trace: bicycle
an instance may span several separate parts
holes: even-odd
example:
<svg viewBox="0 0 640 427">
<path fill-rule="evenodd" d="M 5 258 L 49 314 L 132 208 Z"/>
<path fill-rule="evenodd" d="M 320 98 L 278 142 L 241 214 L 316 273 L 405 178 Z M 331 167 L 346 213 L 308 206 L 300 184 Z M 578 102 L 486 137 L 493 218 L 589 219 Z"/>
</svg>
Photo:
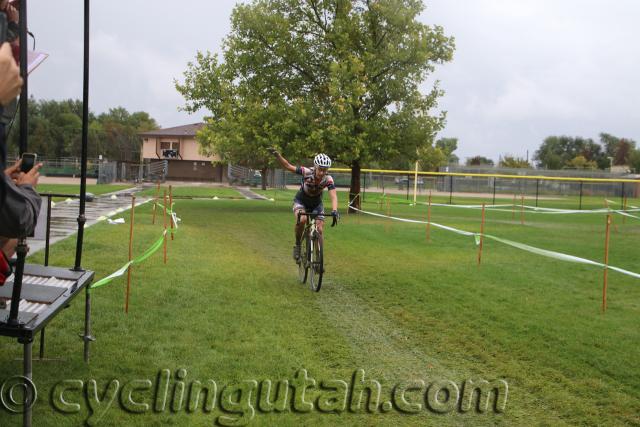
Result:
<svg viewBox="0 0 640 427">
<path fill-rule="evenodd" d="M 301 216 L 304 215 L 308 217 L 302 237 L 301 244 L 301 252 L 300 257 L 297 261 L 299 277 L 300 282 L 304 284 L 309 276 L 309 283 L 312 291 L 319 292 L 322 284 L 322 279 L 324 271 L 323 260 L 323 242 L 317 228 L 316 217 L 320 215 L 308 212 L 298 212 L 297 223 L 299 224 Z M 337 225 L 337 218 L 333 216 L 332 227 Z"/>
</svg>

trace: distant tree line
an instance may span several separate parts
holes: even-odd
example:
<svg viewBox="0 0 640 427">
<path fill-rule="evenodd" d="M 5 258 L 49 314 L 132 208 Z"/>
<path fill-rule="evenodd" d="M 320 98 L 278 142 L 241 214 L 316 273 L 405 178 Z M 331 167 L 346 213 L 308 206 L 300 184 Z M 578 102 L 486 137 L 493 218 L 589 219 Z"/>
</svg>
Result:
<svg viewBox="0 0 640 427">
<path fill-rule="evenodd" d="M 636 171 L 640 171 L 640 152 L 636 147 L 636 142 L 632 139 L 616 137 L 607 133 L 600 133 L 599 143 L 590 138 L 562 136 L 551 136 L 546 138 L 534 155 L 539 168 L 550 169 L 606 169 L 612 166 L 628 166 Z"/>
<path fill-rule="evenodd" d="M 82 137 L 82 102 L 78 100 L 36 100 L 32 98 L 29 101 L 28 128 L 28 151 L 36 153 L 43 158 L 80 157 Z M 88 158 L 98 158 L 101 154 L 105 159 L 123 161 L 139 161 L 142 143 L 138 133 L 159 128 L 156 122 L 147 112 L 128 112 L 124 107 L 116 107 L 98 115 L 91 111 L 89 116 Z M 17 155 L 19 144 L 19 117 L 16 117 L 9 134 L 9 155 Z"/>
<path fill-rule="evenodd" d="M 634 140 L 627 138 L 620 138 L 607 133 L 599 133 L 599 143 L 590 138 L 562 136 L 550 136 L 546 138 L 535 153 L 533 158 L 538 168 L 555 170 L 560 169 L 579 169 L 604 170 L 616 166 L 627 166 L 636 173 L 640 173 L 640 149 L 638 149 Z M 525 159 L 506 154 L 502 155 L 498 164 L 500 167 L 515 168 L 533 168 L 532 164 Z M 494 166 L 494 160 L 481 156 L 475 156 L 466 159 L 466 166 Z"/>
</svg>

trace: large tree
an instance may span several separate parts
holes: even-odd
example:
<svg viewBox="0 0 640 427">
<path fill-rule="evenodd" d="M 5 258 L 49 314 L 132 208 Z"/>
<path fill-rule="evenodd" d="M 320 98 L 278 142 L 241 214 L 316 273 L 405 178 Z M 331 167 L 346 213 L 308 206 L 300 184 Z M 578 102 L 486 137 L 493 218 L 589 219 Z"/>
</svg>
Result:
<svg viewBox="0 0 640 427">
<path fill-rule="evenodd" d="M 306 160 L 322 150 L 339 163 L 350 166 L 352 170 L 350 200 L 360 192 L 360 169 L 369 162 L 401 157 L 415 162 L 419 149 L 432 145 L 435 133 L 443 127 L 444 113 L 432 115 L 441 92 L 435 84 L 425 96 L 418 87 L 433 70 L 435 65 L 452 59 L 453 39 L 445 36 L 441 27 L 424 25 L 415 19 L 425 9 L 421 0 L 255 0 L 248 4 L 238 4 L 232 14 L 231 31 L 223 45 L 224 62 L 209 53 L 198 55 L 185 74 L 185 82 L 176 86 L 186 99 L 186 109 L 191 112 L 205 106 L 210 112 L 206 127 L 198 137 L 204 148 L 234 156 L 227 139 L 233 138 L 235 144 L 248 145 L 241 151 L 261 155 L 269 137 L 291 160 Z M 258 110 L 266 110 L 275 113 L 261 118 Z"/>
</svg>

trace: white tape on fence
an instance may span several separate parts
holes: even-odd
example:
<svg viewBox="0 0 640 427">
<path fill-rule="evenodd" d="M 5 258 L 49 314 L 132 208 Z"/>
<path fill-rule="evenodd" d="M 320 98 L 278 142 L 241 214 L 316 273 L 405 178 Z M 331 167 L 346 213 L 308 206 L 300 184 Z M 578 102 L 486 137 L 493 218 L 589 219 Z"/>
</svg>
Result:
<svg viewBox="0 0 640 427">
<path fill-rule="evenodd" d="M 632 209 L 622 210 L 618 210 L 603 208 L 588 210 L 581 210 L 537 207 L 526 205 L 515 205 L 516 209 L 526 208 L 527 213 L 550 214 L 601 214 L 614 213 L 640 219 L 640 217 L 629 214 L 629 212 L 640 212 L 640 208 L 634 207 L 632 205 Z M 456 208 L 481 210 L 483 205 L 453 205 L 449 204 L 431 203 L 432 206 Z M 503 207 L 513 207 L 514 205 L 511 204 L 507 205 L 484 205 L 485 209 L 497 212 L 513 212 L 513 209 L 499 209 Z M 428 203 L 423 202 L 419 202 L 416 204 L 428 205 Z"/>
<path fill-rule="evenodd" d="M 590 265 L 605 268 L 636 278 L 640 279 L 640 274 L 617 267 L 608 265 L 587 259 L 567 254 L 562 253 L 539 248 L 525 244 L 497 237 L 492 235 L 484 234 L 483 237 L 532 253 L 554 259 L 563 261 Z M 432 222 L 429 225 L 465 236 L 473 236 L 478 246 L 481 234 L 462 230 Z M 377 213 L 365 211 L 351 206 L 351 208 L 362 213 L 383 218 L 409 223 L 428 224 L 428 221 L 414 220 L 389 216 Z"/>
</svg>

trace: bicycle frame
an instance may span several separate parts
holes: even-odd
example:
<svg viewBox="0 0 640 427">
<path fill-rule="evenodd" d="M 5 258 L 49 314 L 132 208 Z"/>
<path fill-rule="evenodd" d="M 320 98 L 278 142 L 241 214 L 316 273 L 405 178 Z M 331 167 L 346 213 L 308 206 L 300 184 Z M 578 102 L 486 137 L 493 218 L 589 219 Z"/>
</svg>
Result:
<svg viewBox="0 0 640 427">
<path fill-rule="evenodd" d="M 305 227 L 303 232 L 303 236 L 306 235 L 310 238 L 318 235 L 318 231 L 316 221 L 316 217 L 320 216 L 320 214 L 309 213 L 298 211 L 297 221 L 298 225 L 302 216 L 307 216 L 309 220 L 305 223 Z"/>
<path fill-rule="evenodd" d="M 299 276 L 301 282 L 306 283 L 309 270 L 311 273 L 310 286 L 313 291 L 319 291 L 321 285 L 323 272 L 324 273 L 322 249 L 322 240 L 317 225 L 316 217 L 320 216 L 320 214 L 309 213 L 305 212 L 298 212 L 297 224 L 299 224 L 302 215 L 308 216 L 308 220 L 305 224 L 301 242 L 304 246 L 302 249 L 301 256 L 298 262 Z"/>
</svg>

